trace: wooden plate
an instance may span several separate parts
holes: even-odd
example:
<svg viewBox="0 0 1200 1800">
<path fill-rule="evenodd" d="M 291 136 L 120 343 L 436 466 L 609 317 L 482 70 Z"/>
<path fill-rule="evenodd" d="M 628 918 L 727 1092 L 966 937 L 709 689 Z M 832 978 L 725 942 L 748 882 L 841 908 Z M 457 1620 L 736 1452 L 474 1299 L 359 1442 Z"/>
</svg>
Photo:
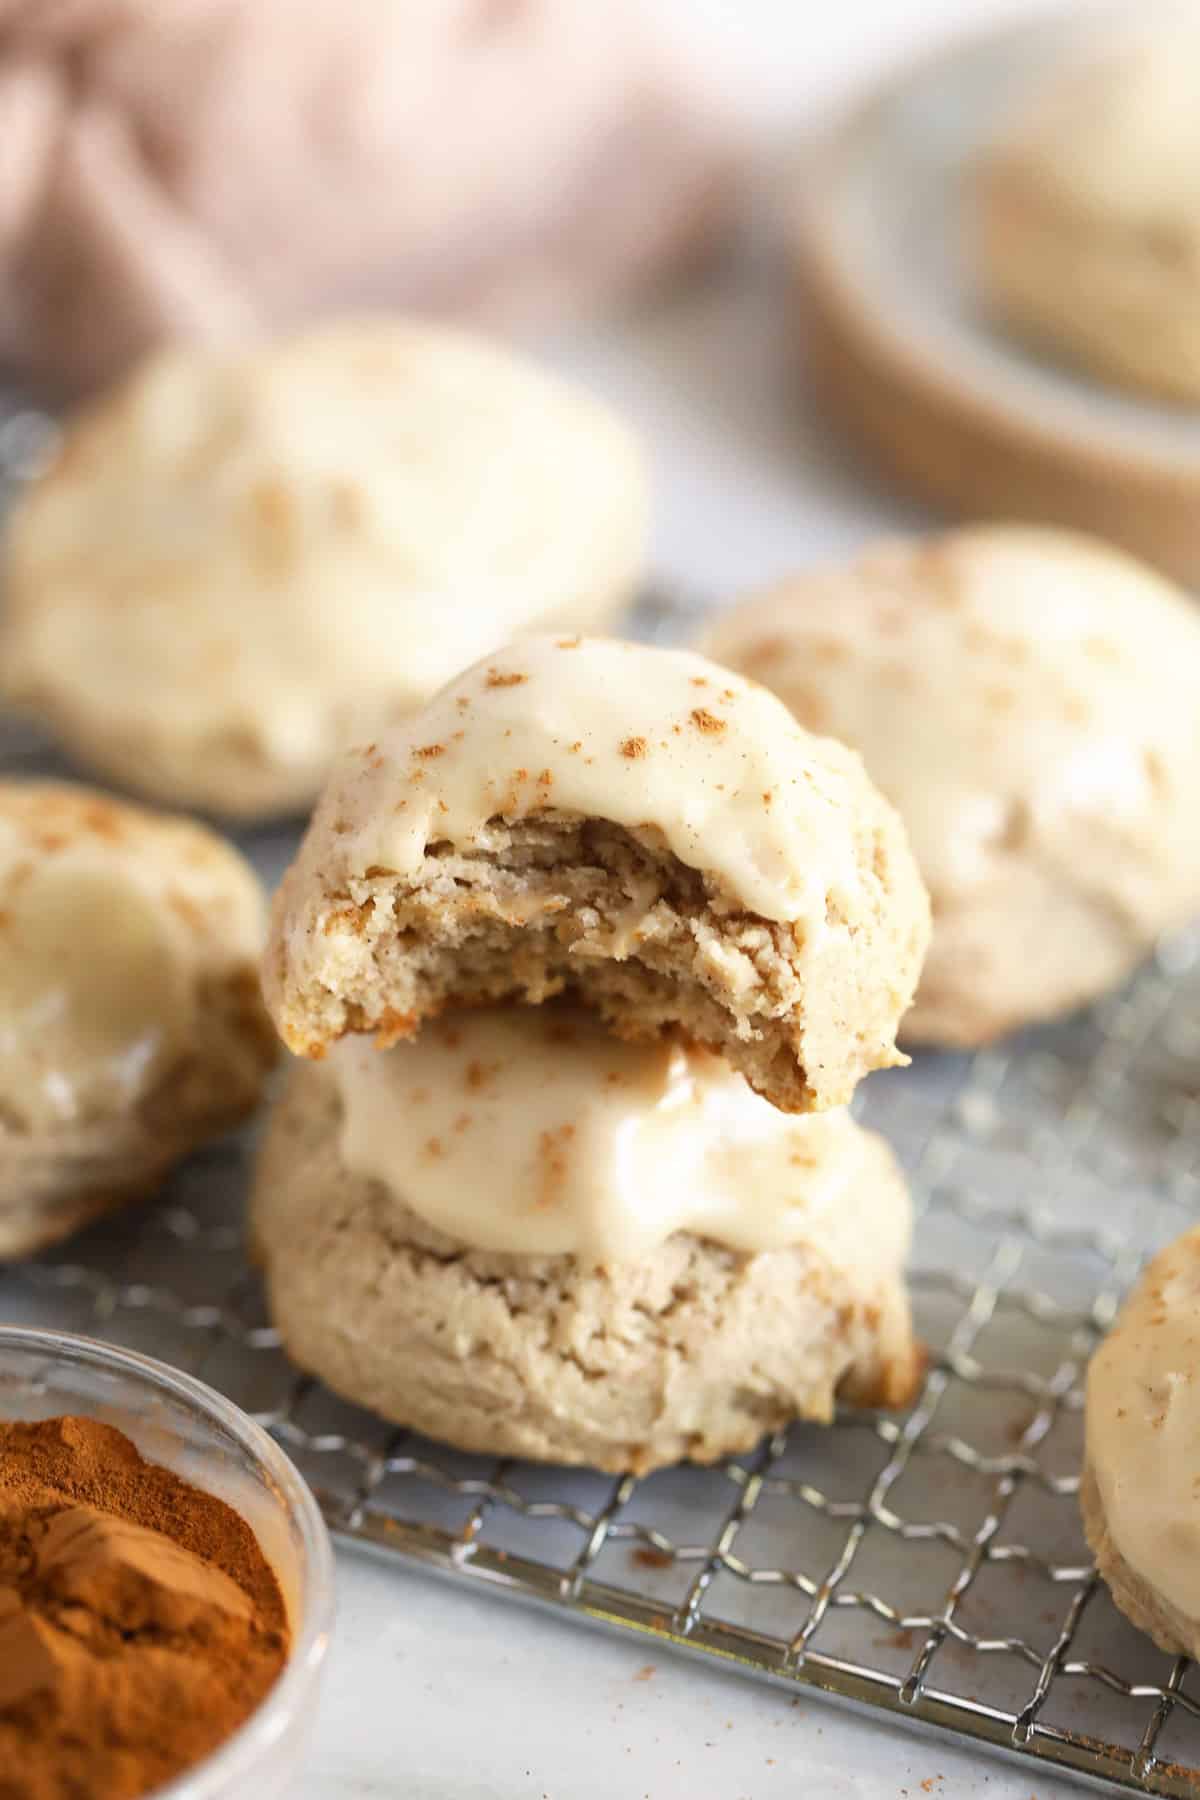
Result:
<svg viewBox="0 0 1200 1800">
<path fill-rule="evenodd" d="M 1017 517 L 1074 526 L 1106 535 L 1188 582 L 1200 583 L 1200 414 L 1101 384 L 1037 355 L 989 321 L 971 280 L 968 173 L 973 161 L 1021 97 L 1094 22 L 1075 14 L 1023 24 L 962 43 L 870 94 L 807 161 L 792 230 L 795 272 L 801 289 L 805 356 L 816 391 L 828 409 L 893 475 L 923 495 L 966 515 Z"/>
</svg>

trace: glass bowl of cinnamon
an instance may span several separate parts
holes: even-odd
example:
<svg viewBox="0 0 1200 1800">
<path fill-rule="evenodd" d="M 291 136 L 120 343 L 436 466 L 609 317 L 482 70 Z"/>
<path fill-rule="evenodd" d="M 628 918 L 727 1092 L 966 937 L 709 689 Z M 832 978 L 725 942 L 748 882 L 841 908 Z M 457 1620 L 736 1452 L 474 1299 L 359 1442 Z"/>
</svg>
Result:
<svg viewBox="0 0 1200 1800">
<path fill-rule="evenodd" d="M 86 1338 L 0 1326 L 0 1763 L 31 1769 L 36 1759 L 65 1791 L 151 1796 L 156 1800 L 274 1800 L 288 1792 L 304 1749 L 333 1618 L 333 1563 L 328 1537 L 314 1499 L 288 1458 L 261 1427 L 203 1383 L 145 1356 Z"/>
</svg>

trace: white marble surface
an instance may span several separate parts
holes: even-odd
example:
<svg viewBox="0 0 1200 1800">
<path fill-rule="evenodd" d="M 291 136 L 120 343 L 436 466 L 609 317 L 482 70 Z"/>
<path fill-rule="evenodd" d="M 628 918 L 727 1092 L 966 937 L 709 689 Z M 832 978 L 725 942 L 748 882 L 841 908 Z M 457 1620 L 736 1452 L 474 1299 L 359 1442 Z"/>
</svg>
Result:
<svg viewBox="0 0 1200 1800">
<path fill-rule="evenodd" d="M 782 1800 L 925 1800 L 1046 1800 L 1065 1791 L 1062 1783 L 993 1758 L 985 1760 L 927 1736 L 881 1725 L 803 1692 L 799 1697 L 511 1604 L 465 1592 L 441 1578 L 385 1570 L 365 1553 L 339 1556 L 340 1617 L 314 1744 L 301 1794 L 311 1800 L 563 1800 Z"/>
<path fill-rule="evenodd" d="M 424 1800 L 635 1800 L 685 1794 L 733 1800 L 809 1795 L 825 1800 L 950 1796 L 955 1800 L 1040 1800 L 1071 1790 L 1061 1779 L 854 1715 L 803 1692 L 799 1697 L 414 1573 L 388 1568 L 361 1553 L 339 1554 L 339 1615 L 333 1651 L 300 1800 L 402 1795 Z M 650 436 L 659 472 L 656 557 L 659 572 L 707 596 L 726 595 L 919 516 L 842 459 L 801 404 L 781 291 L 761 257 L 751 270 L 677 299 L 635 327 L 573 345 L 562 357 L 628 408 Z M 776 134 L 808 118 L 861 72 L 967 22 L 1024 10 L 1019 0 L 839 0 L 837 7 L 815 8 L 800 0 L 660 0 L 706 28 L 757 85 L 764 120 Z"/>
</svg>

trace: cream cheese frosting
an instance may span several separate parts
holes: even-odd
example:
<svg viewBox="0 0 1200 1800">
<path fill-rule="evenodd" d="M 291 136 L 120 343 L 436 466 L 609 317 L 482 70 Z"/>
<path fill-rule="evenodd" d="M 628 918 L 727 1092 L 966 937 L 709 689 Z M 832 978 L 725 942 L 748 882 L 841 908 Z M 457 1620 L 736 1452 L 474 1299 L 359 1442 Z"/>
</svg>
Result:
<svg viewBox="0 0 1200 1800">
<path fill-rule="evenodd" d="M 497 814 L 511 821 L 545 809 L 598 817 L 624 827 L 655 830 L 682 863 L 715 876 L 732 902 L 771 920 L 800 924 L 816 938 L 824 931 L 827 898 L 839 899 L 847 912 L 861 904 L 861 879 L 856 857 L 857 806 L 865 783 L 858 757 L 835 744 L 812 740 L 771 693 L 692 654 L 620 641 L 546 635 L 522 639 L 460 674 L 422 710 L 361 752 L 362 773 L 351 777 L 357 827 L 342 840 L 341 853 L 352 866 L 413 875 L 433 842 L 479 843 Z"/>
<path fill-rule="evenodd" d="M 199 1000 L 198 960 L 217 944 L 222 965 L 243 958 L 248 968 L 262 940 L 264 903 L 256 881 L 233 850 L 190 823 L 158 818 L 85 791 L 37 783 L 0 784 L 0 1122 L 32 1134 L 128 1112 L 193 1045 Z"/>
<path fill-rule="evenodd" d="M 635 436 L 599 400 L 512 354 L 450 328 L 397 320 L 343 323 L 247 350 L 186 347 L 164 352 L 68 430 L 61 455 L 16 507 L 5 541 L 4 683 L 9 694 L 48 716 L 72 745 L 139 791 L 241 814 L 311 798 L 339 748 L 422 703 L 462 666 L 526 628 L 600 629 L 629 599 L 642 571 L 648 514 L 647 480 Z"/>
<path fill-rule="evenodd" d="M 1128 1298 L 1111 1332 L 1093 1356 L 1088 1373 L 1086 1413 L 1086 1459 L 1098 1485 L 1109 1537 L 1131 1568 L 1187 1617 L 1200 1621 L 1200 1227 L 1195 1227 L 1155 1257 Z"/>
<path fill-rule="evenodd" d="M 127 1108 L 147 1091 L 188 1041 L 193 1005 L 182 962 L 172 943 L 169 920 L 137 883 L 81 855 L 69 855 L 28 871 L 27 879 L 0 879 L 0 1109 L 10 1108 L 33 1129 Z"/>
<path fill-rule="evenodd" d="M 899 810 L 929 889 L 944 901 L 986 881 L 1013 837 L 1014 810 L 1029 810 L 1026 832 L 1067 868 L 1103 834 L 1108 843 L 1107 874 L 1119 900 L 1136 912 L 1161 871 L 1177 868 L 1191 897 L 1200 896 L 1200 833 L 1163 832 L 1159 823 L 1178 785 L 1190 805 L 1200 773 L 1200 738 L 1193 695 L 1200 680 L 1200 627 L 1193 604 L 1160 576 L 1102 545 L 1064 533 L 1027 528 L 987 527 L 951 533 L 940 539 L 884 544 L 845 567 L 818 571 L 744 604 L 715 625 L 708 653 L 767 683 L 811 729 L 825 730 L 861 750 L 868 769 Z"/>
<path fill-rule="evenodd" d="M 675 1232 L 686 1231 L 751 1253 L 810 1243 L 834 1266 L 854 1267 L 862 1281 L 896 1268 L 908 1249 L 909 1209 L 897 1205 L 891 1156 L 882 1140 L 858 1126 L 845 1108 L 799 1118 L 781 1114 L 711 1053 L 671 1040 L 635 1045 L 611 1037 L 594 1017 L 577 1008 L 552 1006 L 490 1008 L 443 1015 L 412 1041 L 381 1051 L 359 1037 L 335 1045 L 327 1062 L 342 1102 L 341 1160 L 350 1171 L 382 1183 L 425 1220 L 475 1249 L 620 1262 L 642 1259 Z"/>
<path fill-rule="evenodd" d="M 884 542 L 843 567 L 817 569 L 741 605 L 715 624 L 705 645 L 709 655 L 770 686 L 806 726 L 852 744 L 902 819 L 934 906 L 933 940 L 916 1003 L 904 1029 L 915 1036 L 966 1042 L 1090 997 L 1126 974 L 1159 932 L 1187 921 L 1200 905 L 1200 836 L 1194 813 L 1200 778 L 1200 619 L 1191 600 L 1159 575 L 1100 542 L 1060 531 L 983 525 L 920 540 Z"/>
</svg>

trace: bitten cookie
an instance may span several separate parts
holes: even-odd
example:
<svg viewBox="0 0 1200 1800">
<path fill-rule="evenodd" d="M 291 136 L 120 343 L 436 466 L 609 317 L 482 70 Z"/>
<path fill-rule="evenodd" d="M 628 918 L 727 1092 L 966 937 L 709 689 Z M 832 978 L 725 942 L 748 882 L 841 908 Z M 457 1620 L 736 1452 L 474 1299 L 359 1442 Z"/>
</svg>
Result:
<svg viewBox="0 0 1200 1800">
<path fill-rule="evenodd" d="M 265 924 L 265 900 L 250 868 L 233 848 L 193 823 L 144 812 L 82 788 L 10 780 L 0 783 L 0 1257 L 18 1256 L 60 1239 L 96 1215 L 150 1191 L 172 1164 L 193 1148 L 230 1128 L 253 1109 L 276 1049 L 258 994 L 256 970 Z"/>
<path fill-rule="evenodd" d="M 1195 1227 L 1159 1254 L 1143 1273 L 1089 1367 L 1086 1400 L 1086 1449 L 1080 1496 L 1086 1536 L 1118 1607 L 1165 1651 L 1200 1655 L 1200 1518 L 1195 1504 L 1200 1473 L 1200 1227 Z"/>
<path fill-rule="evenodd" d="M 673 1024 L 726 1055 L 757 1089 L 788 1112 L 842 1104 L 865 1072 L 896 1063 L 895 1026 L 910 1001 L 928 936 L 928 903 L 899 822 L 849 750 L 803 732 L 773 696 L 689 653 L 596 639 L 541 637 L 519 642 L 463 673 L 417 715 L 342 759 L 277 898 L 263 984 L 277 1027 L 293 1051 L 313 1057 L 347 1032 L 374 1032 L 383 1043 L 409 1035 L 447 1003 L 509 998 L 537 1002 L 565 988 L 587 998 L 619 1035 L 646 1038 Z"/>
<path fill-rule="evenodd" d="M 902 817 L 933 901 L 933 937 L 914 1007 L 901 1026 L 904 1040 L 970 1046 L 1090 1000 L 1127 976 L 1160 933 L 1200 912 L 1200 837 L 1195 798 L 1200 788 L 1200 621 L 1192 603 L 1163 579 L 1121 554 L 1080 536 L 1024 527 L 978 527 L 922 541 L 883 544 L 843 569 L 814 571 L 740 606 L 716 624 L 704 645 L 710 655 L 774 689 L 804 725 L 852 743 Z"/>
<path fill-rule="evenodd" d="M 1200 400 L 1200 219 L 1195 172 L 1200 163 L 1200 35 L 1193 21 L 1108 47 L 1064 66 L 982 159 L 974 181 L 975 247 L 983 299 L 1013 329 L 1103 377 L 1191 405 Z"/>
<path fill-rule="evenodd" d="M 601 630 L 627 603 L 641 574 L 648 513 L 646 476 L 637 442 L 601 402 L 513 355 L 451 330 L 409 321 L 344 323 L 255 350 L 182 349 L 162 354 L 68 427 L 60 455 L 17 504 L 5 542 L 0 681 L 10 698 L 46 720 L 73 755 L 138 793 L 243 819 L 285 813 L 310 805 L 337 750 L 423 703 L 456 670 L 517 632 L 547 624 Z"/>
<path fill-rule="evenodd" d="M 251 1205 L 252 1241 L 265 1270 L 271 1313 L 292 1358 L 357 1404 L 465 1449 L 640 1472 L 687 1457 L 703 1461 L 746 1449 L 796 1416 L 829 1420 L 836 1393 L 863 1404 L 897 1405 L 909 1400 L 918 1368 L 902 1274 L 910 1227 L 909 1198 L 888 1147 L 841 1110 L 797 1120 L 776 1112 L 710 1054 L 667 1041 L 635 1046 L 612 1039 L 592 1016 L 554 1005 L 445 1014 L 412 1043 L 381 1051 L 358 1039 L 338 1045 L 323 1065 L 298 1067 L 272 1117 L 260 1155 Z"/>
</svg>

